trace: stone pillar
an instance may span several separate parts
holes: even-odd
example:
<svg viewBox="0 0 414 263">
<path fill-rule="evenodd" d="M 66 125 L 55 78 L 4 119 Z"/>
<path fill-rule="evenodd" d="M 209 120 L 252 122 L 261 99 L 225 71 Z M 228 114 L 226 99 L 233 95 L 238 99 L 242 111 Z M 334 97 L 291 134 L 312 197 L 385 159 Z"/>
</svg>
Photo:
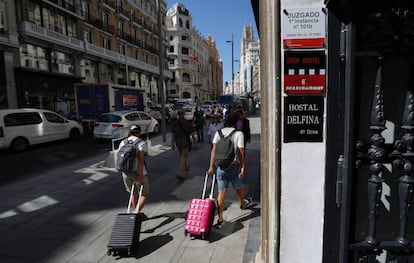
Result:
<svg viewBox="0 0 414 263">
<path fill-rule="evenodd" d="M 280 232 L 279 228 L 280 222 L 280 188 L 281 166 L 280 158 L 281 150 L 281 93 L 280 36 L 280 22 L 279 16 L 280 0 L 265 0 L 259 2 L 260 18 L 260 40 L 261 82 L 262 86 L 261 123 L 261 173 L 262 233 L 261 262 L 272 263 L 279 262 L 279 240 Z"/>
</svg>

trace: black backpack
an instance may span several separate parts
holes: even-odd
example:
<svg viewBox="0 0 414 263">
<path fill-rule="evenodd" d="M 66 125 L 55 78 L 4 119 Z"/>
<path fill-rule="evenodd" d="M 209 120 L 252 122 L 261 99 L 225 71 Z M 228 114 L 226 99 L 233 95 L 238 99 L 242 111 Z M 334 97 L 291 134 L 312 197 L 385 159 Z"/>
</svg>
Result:
<svg viewBox="0 0 414 263">
<path fill-rule="evenodd" d="M 123 141 L 124 143 L 122 147 L 118 150 L 116 162 L 116 170 L 127 173 L 135 172 L 136 170 L 135 159 L 136 161 L 136 152 L 137 146 L 141 139 L 136 140 L 134 141 L 127 138 Z"/>
<path fill-rule="evenodd" d="M 227 137 L 225 137 L 220 128 L 220 130 L 216 131 L 219 133 L 220 139 L 216 144 L 215 165 L 223 169 L 227 168 L 234 160 L 235 156 L 235 151 L 234 144 L 232 140 L 233 135 L 236 131 L 237 130 L 233 130 Z"/>
</svg>

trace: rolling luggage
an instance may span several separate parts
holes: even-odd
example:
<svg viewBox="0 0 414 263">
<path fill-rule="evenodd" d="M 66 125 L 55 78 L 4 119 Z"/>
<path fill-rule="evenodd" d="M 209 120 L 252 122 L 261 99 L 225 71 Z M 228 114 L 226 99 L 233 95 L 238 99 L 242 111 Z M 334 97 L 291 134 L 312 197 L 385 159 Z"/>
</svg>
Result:
<svg viewBox="0 0 414 263">
<path fill-rule="evenodd" d="M 203 192 L 201 198 L 195 198 L 191 200 L 188 211 L 186 216 L 185 227 L 185 235 L 190 234 L 190 236 L 200 237 L 201 239 L 205 239 L 209 236 L 213 221 L 214 217 L 214 213 L 216 205 L 213 197 L 215 178 L 215 173 L 213 176 L 211 189 L 209 197 L 205 199 L 205 194 L 209 175 L 206 172 L 206 176 L 204 182 Z"/>
<path fill-rule="evenodd" d="M 107 255 L 120 256 L 125 255 L 130 256 L 136 252 L 138 246 L 139 238 L 141 227 L 141 217 L 139 213 L 130 213 L 130 210 L 132 202 L 132 197 L 135 186 L 135 184 L 133 184 L 128 205 L 127 213 L 122 213 L 117 215 L 115 221 L 107 247 L 108 249 Z M 138 204 L 140 204 L 142 194 L 142 190 L 143 186 L 141 185 L 139 192 Z"/>
</svg>

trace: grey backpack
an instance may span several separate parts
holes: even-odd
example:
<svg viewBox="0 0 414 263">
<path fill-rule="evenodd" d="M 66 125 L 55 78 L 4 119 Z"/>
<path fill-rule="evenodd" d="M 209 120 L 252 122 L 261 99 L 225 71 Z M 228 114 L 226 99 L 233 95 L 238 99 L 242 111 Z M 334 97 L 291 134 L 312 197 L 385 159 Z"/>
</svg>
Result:
<svg viewBox="0 0 414 263">
<path fill-rule="evenodd" d="M 233 135 L 236 131 L 237 130 L 233 130 L 229 135 L 225 137 L 220 128 L 220 130 L 216 131 L 219 133 L 220 139 L 216 144 L 215 165 L 223 169 L 227 168 L 233 161 L 235 157 L 235 151 L 234 144 L 232 140 Z"/>
<path fill-rule="evenodd" d="M 123 141 L 124 143 L 122 147 L 118 150 L 116 162 L 116 170 L 127 173 L 135 172 L 136 171 L 136 167 L 135 163 L 137 152 L 136 153 L 137 146 L 141 139 L 136 140 L 134 141 L 127 138 Z"/>
</svg>

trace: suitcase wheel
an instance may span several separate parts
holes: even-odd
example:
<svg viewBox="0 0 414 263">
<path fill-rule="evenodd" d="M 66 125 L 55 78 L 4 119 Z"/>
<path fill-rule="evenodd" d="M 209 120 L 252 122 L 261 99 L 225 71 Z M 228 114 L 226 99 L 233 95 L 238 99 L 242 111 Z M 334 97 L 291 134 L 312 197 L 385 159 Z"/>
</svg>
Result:
<svg viewBox="0 0 414 263">
<path fill-rule="evenodd" d="M 184 235 L 187 236 L 188 234 L 188 232 L 185 228 L 184 233 Z"/>
<path fill-rule="evenodd" d="M 204 240 L 205 240 L 206 236 L 204 232 L 201 232 L 201 239 Z"/>
</svg>

